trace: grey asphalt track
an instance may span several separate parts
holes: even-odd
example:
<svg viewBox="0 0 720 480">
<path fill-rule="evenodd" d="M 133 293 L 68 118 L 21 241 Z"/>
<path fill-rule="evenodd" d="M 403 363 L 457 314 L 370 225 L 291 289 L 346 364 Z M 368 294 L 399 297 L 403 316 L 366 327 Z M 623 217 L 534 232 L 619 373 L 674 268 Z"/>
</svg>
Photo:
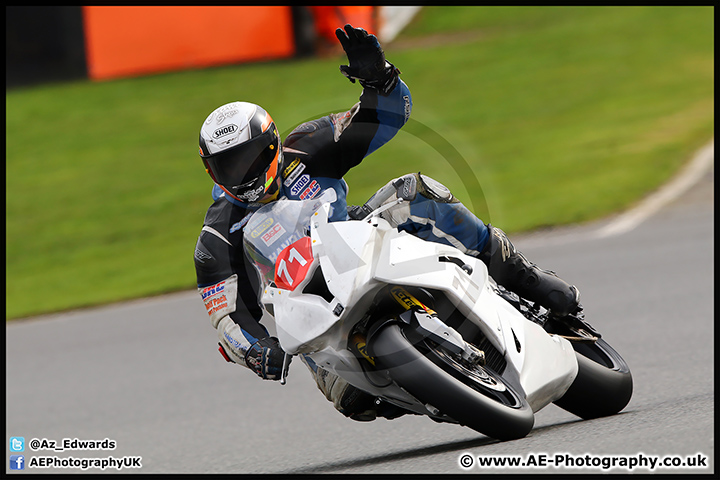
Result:
<svg viewBox="0 0 720 480">
<path fill-rule="evenodd" d="M 10 437 L 25 437 L 25 471 L 76 473 L 68 468 L 29 468 L 44 457 L 75 458 L 140 457 L 141 468 L 120 471 L 148 473 L 522 473 L 603 473 L 602 466 L 578 467 L 582 463 L 601 463 L 611 456 L 629 459 L 706 456 L 707 468 L 655 468 L 656 473 L 714 473 L 714 183 L 712 170 L 692 190 L 625 234 L 603 238 L 594 238 L 595 224 L 514 239 L 516 246 L 541 267 L 550 268 L 580 288 L 587 318 L 626 359 L 634 375 L 634 397 L 622 414 L 585 422 L 553 405 L 537 413 L 534 430 L 524 439 L 499 443 L 463 427 L 437 423 L 415 415 L 360 424 L 343 418 L 321 394 L 300 361 L 293 362 L 287 385 L 257 379 L 245 369 L 224 362 L 216 350 L 216 337 L 197 293 L 189 292 L 16 322 L 6 326 L 6 447 L 10 458 Z M 113 450 L 30 450 L 31 439 L 54 441 L 111 439 L 117 444 Z M 568 455 L 577 466 L 480 467 L 477 460 L 510 455 L 538 462 Z M 473 457 L 474 465 L 465 470 L 458 463 L 464 453 Z M 615 468 L 609 473 L 628 473 L 627 468 Z M 639 466 L 631 471 L 646 473 L 652 470 Z"/>
</svg>

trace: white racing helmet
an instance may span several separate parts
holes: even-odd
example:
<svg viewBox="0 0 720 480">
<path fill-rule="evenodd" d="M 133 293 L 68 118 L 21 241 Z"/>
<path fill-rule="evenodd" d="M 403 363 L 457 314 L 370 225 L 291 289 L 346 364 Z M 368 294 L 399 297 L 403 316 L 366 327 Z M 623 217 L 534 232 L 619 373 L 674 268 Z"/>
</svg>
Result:
<svg viewBox="0 0 720 480">
<path fill-rule="evenodd" d="M 282 157 L 281 144 L 277 129 L 270 115 L 260 106 L 245 102 L 231 102 L 216 109 L 210 114 L 201 127 L 199 141 L 199 152 L 207 172 L 216 184 L 231 197 L 242 202 L 268 201 L 276 198 L 279 190 L 278 170 Z"/>
</svg>

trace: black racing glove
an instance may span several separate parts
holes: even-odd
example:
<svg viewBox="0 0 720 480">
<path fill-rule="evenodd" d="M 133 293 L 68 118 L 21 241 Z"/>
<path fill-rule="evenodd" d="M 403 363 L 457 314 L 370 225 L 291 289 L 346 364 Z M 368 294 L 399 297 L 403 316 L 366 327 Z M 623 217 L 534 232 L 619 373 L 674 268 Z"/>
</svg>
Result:
<svg viewBox="0 0 720 480">
<path fill-rule="evenodd" d="M 363 28 L 355 28 L 347 23 L 343 29 L 337 28 L 336 35 L 347 55 L 349 65 L 340 65 L 340 70 L 353 84 L 357 78 L 364 88 L 371 88 L 384 95 L 388 94 L 395 88 L 400 72 L 395 66 L 386 61 L 384 53 L 376 37 L 367 33 Z"/>
<path fill-rule="evenodd" d="M 266 337 L 254 343 L 248 350 L 245 356 L 245 361 L 247 366 L 263 379 L 276 380 L 280 380 L 282 373 L 284 357 L 285 353 L 280 346 L 277 338 L 273 337 Z"/>
</svg>

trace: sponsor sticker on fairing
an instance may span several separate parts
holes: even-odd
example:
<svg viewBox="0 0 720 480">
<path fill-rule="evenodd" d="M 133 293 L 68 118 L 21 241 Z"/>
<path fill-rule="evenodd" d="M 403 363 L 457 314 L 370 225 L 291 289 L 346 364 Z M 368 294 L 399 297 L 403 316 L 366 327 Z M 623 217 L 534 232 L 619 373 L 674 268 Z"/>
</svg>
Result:
<svg viewBox="0 0 720 480">
<path fill-rule="evenodd" d="M 265 220 L 256 227 L 254 228 L 250 234 L 252 238 L 256 238 L 258 237 L 263 233 L 273 224 L 274 220 L 271 216 Z"/>
<path fill-rule="evenodd" d="M 281 224 L 277 223 L 266 232 L 266 233 L 261 236 L 261 240 L 265 243 L 266 247 L 271 245 L 285 234 L 286 230 L 282 226 Z"/>
</svg>

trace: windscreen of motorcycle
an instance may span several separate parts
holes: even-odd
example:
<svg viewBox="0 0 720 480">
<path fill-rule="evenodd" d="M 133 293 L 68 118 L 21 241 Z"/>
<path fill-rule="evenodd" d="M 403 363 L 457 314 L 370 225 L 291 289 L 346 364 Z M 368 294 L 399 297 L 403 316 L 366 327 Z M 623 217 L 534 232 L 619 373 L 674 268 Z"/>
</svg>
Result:
<svg viewBox="0 0 720 480">
<path fill-rule="evenodd" d="M 243 243 L 245 251 L 259 274 L 264 287 L 274 281 L 275 262 L 282 250 L 301 238 L 310 236 L 309 230 L 310 220 L 313 214 L 325 203 L 331 203 L 337 200 L 336 193 L 331 187 L 314 199 L 304 200 L 291 200 L 284 198 L 266 205 L 254 212 L 244 228 Z"/>
</svg>

